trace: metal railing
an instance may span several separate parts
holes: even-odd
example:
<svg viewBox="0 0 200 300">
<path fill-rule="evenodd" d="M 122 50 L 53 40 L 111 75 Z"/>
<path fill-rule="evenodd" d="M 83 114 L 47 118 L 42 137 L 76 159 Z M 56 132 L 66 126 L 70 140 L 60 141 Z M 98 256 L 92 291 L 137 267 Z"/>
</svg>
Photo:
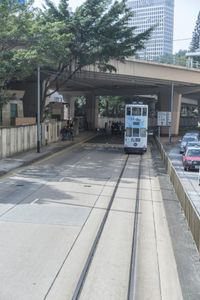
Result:
<svg viewBox="0 0 200 300">
<path fill-rule="evenodd" d="M 162 57 L 164 56 L 152 58 L 145 57 L 141 58 L 135 57 L 135 59 L 145 61 L 154 62 L 172 65 L 185 67 L 187 68 L 200 69 L 200 62 L 188 59 L 187 57 L 179 57 L 172 55 L 173 56 Z"/>
</svg>

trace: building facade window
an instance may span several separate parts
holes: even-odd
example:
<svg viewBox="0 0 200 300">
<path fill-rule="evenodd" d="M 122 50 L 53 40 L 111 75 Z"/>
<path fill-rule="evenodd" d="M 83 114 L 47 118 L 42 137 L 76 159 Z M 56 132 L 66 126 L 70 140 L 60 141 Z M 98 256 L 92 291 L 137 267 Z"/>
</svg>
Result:
<svg viewBox="0 0 200 300">
<path fill-rule="evenodd" d="M 156 59 L 163 55 L 173 53 L 173 46 L 174 8 L 174 0 L 131 0 L 127 2 L 127 6 L 134 12 L 134 16 L 130 22 L 130 25 L 136 26 L 135 34 L 139 34 L 143 32 L 154 25 L 155 27 L 150 39 L 146 42 L 145 49 L 138 51 L 137 55 L 141 58 L 145 59 L 151 57 L 152 59 Z"/>
</svg>

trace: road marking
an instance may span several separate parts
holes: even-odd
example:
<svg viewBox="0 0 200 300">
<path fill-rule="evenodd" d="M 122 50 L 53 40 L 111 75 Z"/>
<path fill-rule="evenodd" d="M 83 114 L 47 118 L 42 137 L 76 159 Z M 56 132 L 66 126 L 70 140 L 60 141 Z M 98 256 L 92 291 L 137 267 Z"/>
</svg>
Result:
<svg viewBox="0 0 200 300">
<path fill-rule="evenodd" d="M 40 198 L 37 198 L 31 202 L 31 205 L 35 204 L 39 199 Z"/>
</svg>

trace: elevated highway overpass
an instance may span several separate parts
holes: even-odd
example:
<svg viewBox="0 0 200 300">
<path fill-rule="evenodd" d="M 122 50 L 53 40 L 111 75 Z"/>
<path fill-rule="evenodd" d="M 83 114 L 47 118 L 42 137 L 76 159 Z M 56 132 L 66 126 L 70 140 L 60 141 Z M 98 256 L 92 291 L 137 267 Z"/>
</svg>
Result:
<svg viewBox="0 0 200 300">
<path fill-rule="evenodd" d="M 110 61 L 110 64 L 116 68 L 116 73 L 105 72 L 101 72 L 94 66 L 90 66 L 75 74 L 72 79 L 68 81 L 64 88 L 68 93 L 79 94 L 85 94 L 92 93 L 95 95 L 123 95 L 152 94 L 157 94 L 164 89 L 170 87 L 173 82 L 174 86 L 174 90 L 178 93 L 184 95 L 190 95 L 191 98 L 197 98 L 200 91 L 200 70 L 196 69 L 190 69 L 183 67 L 152 62 L 133 59 L 129 59 L 124 62 Z"/>
<path fill-rule="evenodd" d="M 134 59 L 129 59 L 124 62 L 114 61 L 108 62 L 116 68 L 116 72 L 101 72 L 93 65 L 83 68 L 80 72 L 76 72 L 71 79 L 66 81 L 65 85 L 59 91 L 64 97 L 65 102 L 69 103 L 70 109 L 70 116 L 73 117 L 74 111 L 74 96 L 81 95 L 85 95 L 87 100 L 87 121 L 90 129 L 97 128 L 98 112 L 98 96 L 121 95 L 134 97 L 140 95 L 156 96 L 159 111 L 173 111 L 172 118 L 172 126 L 171 131 L 173 135 L 178 135 L 181 104 L 182 97 L 194 100 L 198 102 L 200 113 L 200 70 L 196 69 L 191 69 L 184 67 Z M 24 97 L 24 108 L 28 117 L 35 111 L 37 95 L 36 83 L 27 83 L 18 89 L 26 90 Z M 70 75 L 65 73 L 66 78 Z M 165 128 L 162 129 L 164 133 Z"/>
<path fill-rule="evenodd" d="M 182 97 L 199 100 L 200 98 L 200 70 L 196 69 L 190 69 L 185 67 L 158 63 L 157 62 L 143 61 L 135 59 L 129 59 L 124 62 L 114 61 L 114 60 L 109 63 L 116 68 L 116 72 L 114 73 L 99 71 L 96 66 L 89 66 L 74 74 L 73 78 L 68 81 L 61 92 L 69 99 L 70 96 L 81 95 L 87 96 L 88 102 L 88 121 L 91 128 L 95 126 L 97 118 L 97 96 L 107 95 L 113 95 L 117 96 L 122 95 L 126 96 L 149 95 L 156 95 L 159 103 L 159 111 L 172 111 L 172 134 L 178 135 L 181 104 Z"/>
</svg>

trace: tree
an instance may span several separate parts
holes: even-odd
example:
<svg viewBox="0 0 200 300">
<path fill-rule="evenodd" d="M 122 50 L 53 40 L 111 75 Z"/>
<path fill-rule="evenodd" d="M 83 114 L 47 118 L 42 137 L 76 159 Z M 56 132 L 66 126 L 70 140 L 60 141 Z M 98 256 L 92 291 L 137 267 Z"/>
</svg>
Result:
<svg viewBox="0 0 200 300">
<path fill-rule="evenodd" d="M 54 92 L 58 90 L 79 71 L 85 66 L 95 64 L 101 71 L 115 71 L 115 68 L 108 62 L 113 59 L 124 61 L 126 57 L 133 56 L 139 49 L 143 48 L 145 41 L 151 36 L 152 28 L 138 35 L 134 35 L 135 27 L 129 25 L 128 23 L 133 14 L 127 7 L 125 0 L 112 2 L 111 0 L 88 0 L 73 13 L 69 11 L 67 0 L 61 0 L 58 6 L 54 5 L 52 0 L 46 0 L 46 5 L 44 10 L 40 19 L 40 35 L 43 36 L 42 45 L 47 58 L 43 62 L 43 66 L 51 66 L 51 73 L 46 77 L 46 81 L 42 103 L 43 108 L 45 104 L 45 99 L 48 95 L 49 88 L 54 88 Z"/>
<path fill-rule="evenodd" d="M 159 62 L 169 64 L 173 64 L 177 65 L 186 66 L 186 61 L 187 59 L 185 53 L 186 55 L 187 50 L 178 50 L 180 51 L 174 54 L 175 55 L 171 54 L 166 54 L 158 58 Z"/>
<path fill-rule="evenodd" d="M 126 0 L 116 1 L 112 4 L 112 0 L 88 0 L 74 12 L 70 12 L 68 5 L 68 0 L 61 0 L 57 7 L 51 0 L 46 0 L 46 4 L 43 10 L 37 9 L 33 9 L 32 2 L 28 1 L 25 5 L 21 5 L 18 0 L 1 0 L 0 6 L 0 103 L 6 100 L 5 93 L 6 89 L 13 80 L 19 80 L 27 77 L 34 73 L 38 65 L 42 66 L 43 78 L 46 78 L 45 83 L 41 106 L 41 111 L 43 115 L 46 97 L 50 96 L 49 89 L 53 87 L 53 92 L 57 91 L 71 79 L 76 73 L 81 71 L 84 66 L 95 64 L 101 71 L 115 71 L 115 68 L 108 62 L 113 59 L 124 61 L 126 57 L 133 56 L 137 50 L 143 48 L 145 42 L 150 36 L 152 28 L 138 35 L 134 35 L 135 27 L 129 26 L 128 22 L 133 15 L 126 5 Z"/>
<path fill-rule="evenodd" d="M 113 117 L 119 117 L 124 116 L 124 109 L 127 98 L 126 97 L 116 96 L 101 96 L 99 99 L 99 111 L 102 116 Z"/>
<path fill-rule="evenodd" d="M 174 54 L 175 59 L 175 63 L 182 66 L 186 66 L 187 57 L 186 56 L 187 50 L 179 50 L 178 52 Z"/>
<path fill-rule="evenodd" d="M 190 46 L 190 51 L 194 51 L 200 48 L 200 12 L 199 12 L 196 23 L 193 33 L 192 40 Z"/>
<path fill-rule="evenodd" d="M 193 33 L 192 40 L 190 46 L 190 51 L 193 52 L 197 51 L 197 49 L 199 53 L 200 51 L 200 12 L 199 12 L 196 23 Z M 199 65 L 200 61 L 200 57 L 194 57 L 193 60 L 194 63 L 198 63 Z"/>
<path fill-rule="evenodd" d="M 30 64 L 30 60 L 36 59 L 35 53 L 31 49 L 28 45 L 29 38 L 31 34 L 31 28 L 34 27 L 35 22 L 34 17 L 34 11 L 32 7 L 32 2 L 27 2 L 27 5 L 22 5 L 16 0 L 2 0 L 0 3 L 0 105 L 1 107 L 6 100 L 7 102 L 6 90 L 10 82 L 15 79 L 20 79 L 25 77 L 33 72 L 32 64 Z"/>
</svg>

